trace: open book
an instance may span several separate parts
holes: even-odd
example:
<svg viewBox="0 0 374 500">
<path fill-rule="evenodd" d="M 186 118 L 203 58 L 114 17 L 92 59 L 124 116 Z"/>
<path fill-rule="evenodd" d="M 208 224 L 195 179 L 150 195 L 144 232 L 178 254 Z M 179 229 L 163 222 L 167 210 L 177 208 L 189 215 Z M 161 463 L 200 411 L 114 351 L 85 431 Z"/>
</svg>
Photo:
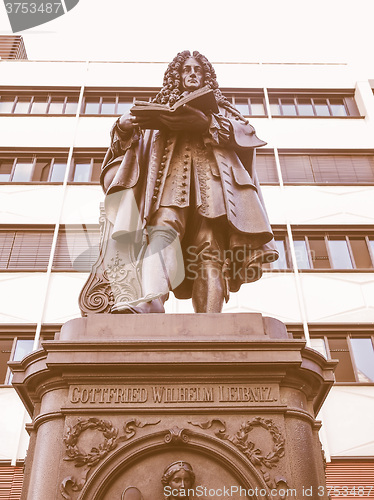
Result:
<svg viewBox="0 0 374 500">
<path fill-rule="evenodd" d="M 151 102 L 135 101 L 134 105 L 130 110 L 133 115 L 140 117 L 144 117 L 157 120 L 158 116 L 161 114 L 170 113 L 174 113 L 181 109 L 186 104 L 199 110 L 205 113 L 211 112 L 216 113 L 220 112 L 215 98 L 213 90 L 208 87 L 204 87 L 202 88 L 190 93 L 177 101 L 172 107 L 165 105 Z"/>
</svg>

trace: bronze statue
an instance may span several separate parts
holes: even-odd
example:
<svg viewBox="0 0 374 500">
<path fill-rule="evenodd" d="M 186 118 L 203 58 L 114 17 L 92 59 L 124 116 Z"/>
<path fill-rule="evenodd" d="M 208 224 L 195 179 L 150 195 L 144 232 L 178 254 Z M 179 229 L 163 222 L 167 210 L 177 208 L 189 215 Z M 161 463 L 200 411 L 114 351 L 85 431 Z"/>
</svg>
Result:
<svg viewBox="0 0 374 500">
<path fill-rule="evenodd" d="M 164 494 L 165 498 L 174 497 L 189 499 L 188 490 L 194 486 L 195 476 L 192 467 L 188 462 L 180 461 L 176 461 L 167 466 L 162 477 L 161 481 L 164 488 Z"/>
<path fill-rule="evenodd" d="M 255 170 L 255 148 L 266 144 L 255 135 L 255 130 L 219 90 L 215 72 L 210 62 L 198 52 L 183 51 L 177 55 L 166 70 L 162 89 L 143 114 L 135 106 L 130 114 L 121 116 L 111 130 L 111 145 L 103 162 L 101 183 L 106 194 L 107 210 L 114 225 L 113 237 L 119 240 L 131 232 L 146 235 L 147 245 L 141 256 L 142 264 L 142 295 L 138 300 L 116 304 L 111 312 L 134 313 L 164 312 L 163 305 L 171 289 L 177 298 L 191 298 L 195 312 L 220 312 L 231 291 L 237 291 L 243 283 L 256 281 L 262 274 L 262 264 L 275 261 L 278 257 Z M 120 203 L 110 204 L 111 197 L 117 198 L 120 193 L 124 193 Z"/>
</svg>

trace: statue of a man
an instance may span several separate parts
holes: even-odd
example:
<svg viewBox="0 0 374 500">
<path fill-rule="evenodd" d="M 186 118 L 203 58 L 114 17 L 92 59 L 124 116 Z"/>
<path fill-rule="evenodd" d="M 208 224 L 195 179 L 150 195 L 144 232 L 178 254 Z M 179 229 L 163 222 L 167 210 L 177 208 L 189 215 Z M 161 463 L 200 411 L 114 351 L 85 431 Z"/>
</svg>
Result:
<svg viewBox="0 0 374 500">
<path fill-rule="evenodd" d="M 171 288 L 177 298 L 191 298 L 195 312 L 221 312 L 224 300 L 228 300 L 229 291 L 237 291 L 243 283 L 255 281 L 262 276 L 262 264 L 278 259 L 270 226 L 255 172 L 255 148 L 267 144 L 256 137 L 255 130 L 219 90 L 215 72 L 210 62 L 198 52 L 185 51 L 178 54 L 169 65 L 165 73 L 163 86 L 153 102 L 172 107 L 181 99 L 204 87 L 212 89 L 218 108 L 213 112 L 203 112 L 192 105 L 184 105 L 175 113 L 160 113 L 157 124 L 148 116 L 123 115 L 118 119 L 111 132 L 111 144 L 103 163 L 101 182 L 108 199 L 119 192 L 130 193 L 138 209 L 136 226 L 147 234 L 148 246 L 142 258 L 142 295 L 138 300 L 117 304 L 112 312 L 141 313 L 164 312 L 163 305 Z M 116 239 L 130 229 L 125 227 L 118 231 L 118 223 L 134 227 L 130 206 L 127 200 L 116 207 Z"/>
</svg>

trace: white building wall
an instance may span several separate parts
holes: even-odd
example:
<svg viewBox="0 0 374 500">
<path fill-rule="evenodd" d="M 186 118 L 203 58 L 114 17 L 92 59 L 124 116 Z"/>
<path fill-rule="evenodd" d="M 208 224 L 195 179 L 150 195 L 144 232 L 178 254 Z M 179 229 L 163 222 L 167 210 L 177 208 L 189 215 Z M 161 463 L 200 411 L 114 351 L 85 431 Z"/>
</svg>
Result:
<svg viewBox="0 0 374 500">
<path fill-rule="evenodd" d="M 374 96 L 367 79 L 374 77 L 343 64 L 238 64 L 214 63 L 221 87 L 271 89 L 355 89 L 355 96 L 362 118 L 299 119 L 291 118 L 251 118 L 259 136 L 267 141 L 267 148 L 288 149 L 322 149 L 353 150 L 374 149 Z M 288 323 L 374 323 L 374 273 L 311 273 L 274 272 L 265 274 L 260 281 L 242 287 L 224 307 L 224 311 L 253 311 L 277 318 Z M 277 225 L 374 225 L 374 186 L 263 186 L 263 192 L 271 223 Z M 133 63 L 0 61 L 1 86 L 39 87 L 68 87 L 79 92 L 82 87 L 136 87 L 146 81 L 147 87 L 160 87 L 166 63 Z M 20 273 L 0 273 L 0 294 L 3 298 L 0 314 L 0 321 L 9 324 L 24 324 L 61 323 L 80 315 L 77 298 L 88 275 L 80 273 Z M 100 186 L 30 185 L 0 185 L 0 215 L 2 224 L 96 224 L 99 216 L 99 204 L 103 197 Z M 83 148 L 106 148 L 109 144 L 109 131 L 114 121 L 113 117 L 74 117 L 0 116 L 1 148 L 40 148 L 44 147 Z M 373 433 L 374 387 L 340 385 L 333 388 L 323 409 L 323 420 L 327 437 L 324 444 L 329 456 L 374 456 L 374 438 Z M 27 436 L 23 429 L 24 410 L 13 389 L 4 386 L 0 391 L 0 405 L 8 410 L 0 413 L 0 460 L 23 458 L 26 449 Z M 192 312 L 191 301 L 177 301 L 172 295 L 166 306 L 167 312 Z"/>
</svg>

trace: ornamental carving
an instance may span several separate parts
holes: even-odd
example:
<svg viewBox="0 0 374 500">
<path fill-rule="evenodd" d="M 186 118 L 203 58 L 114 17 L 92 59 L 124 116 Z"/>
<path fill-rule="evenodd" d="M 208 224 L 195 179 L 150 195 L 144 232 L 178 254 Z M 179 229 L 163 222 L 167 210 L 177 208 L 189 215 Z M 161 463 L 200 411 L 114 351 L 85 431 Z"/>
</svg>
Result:
<svg viewBox="0 0 374 500">
<path fill-rule="evenodd" d="M 123 426 L 123 434 L 118 436 L 119 430 L 109 421 L 93 417 L 84 420 L 78 419 L 77 423 L 73 426 L 68 428 L 66 434 L 63 439 L 66 447 L 66 454 L 65 461 L 72 461 L 77 468 L 84 467 L 84 472 L 83 477 L 78 480 L 72 476 L 65 477 L 60 486 L 60 491 L 64 499 L 68 500 L 71 499 L 68 489 L 75 492 L 80 491 L 83 487 L 87 480 L 88 474 L 91 468 L 96 465 L 121 443 L 129 440 L 136 434 L 137 428 L 142 428 L 149 425 L 156 425 L 161 421 L 159 420 L 152 422 L 142 422 L 137 419 L 127 420 Z M 92 448 L 87 454 L 79 448 L 79 439 L 84 432 L 89 429 L 99 431 L 103 436 L 104 440 Z"/>
<path fill-rule="evenodd" d="M 164 439 L 165 443 L 173 445 L 177 445 L 184 444 L 188 443 L 189 439 L 186 433 L 185 429 L 182 429 L 178 427 L 173 427 L 166 434 Z"/>
<path fill-rule="evenodd" d="M 90 313 L 109 313 L 114 305 L 119 302 L 126 302 L 134 300 L 139 297 L 141 290 L 141 281 L 139 267 L 138 263 L 134 255 L 134 245 L 123 243 L 119 243 L 110 237 L 113 227 L 106 217 L 103 206 L 101 206 L 100 227 L 101 234 L 100 241 L 100 253 L 82 290 L 79 299 L 79 306 L 83 315 Z"/>
<path fill-rule="evenodd" d="M 272 488 L 276 487 L 277 481 L 272 480 L 269 473 L 266 469 L 270 469 L 276 467 L 280 459 L 284 456 L 285 450 L 285 439 L 277 427 L 271 419 L 267 419 L 260 417 L 256 417 L 243 423 L 235 434 L 230 434 L 226 432 L 226 423 L 219 419 L 214 419 L 203 422 L 196 422 L 188 421 L 192 425 L 197 426 L 203 429 L 215 428 L 214 432 L 217 437 L 223 440 L 226 440 L 233 444 L 240 452 L 244 454 L 247 458 L 262 474 L 267 485 Z M 259 445 L 249 439 L 252 431 L 255 427 L 260 427 L 265 430 L 270 434 L 272 441 L 272 450 L 266 453 L 260 449 Z"/>
</svg>

